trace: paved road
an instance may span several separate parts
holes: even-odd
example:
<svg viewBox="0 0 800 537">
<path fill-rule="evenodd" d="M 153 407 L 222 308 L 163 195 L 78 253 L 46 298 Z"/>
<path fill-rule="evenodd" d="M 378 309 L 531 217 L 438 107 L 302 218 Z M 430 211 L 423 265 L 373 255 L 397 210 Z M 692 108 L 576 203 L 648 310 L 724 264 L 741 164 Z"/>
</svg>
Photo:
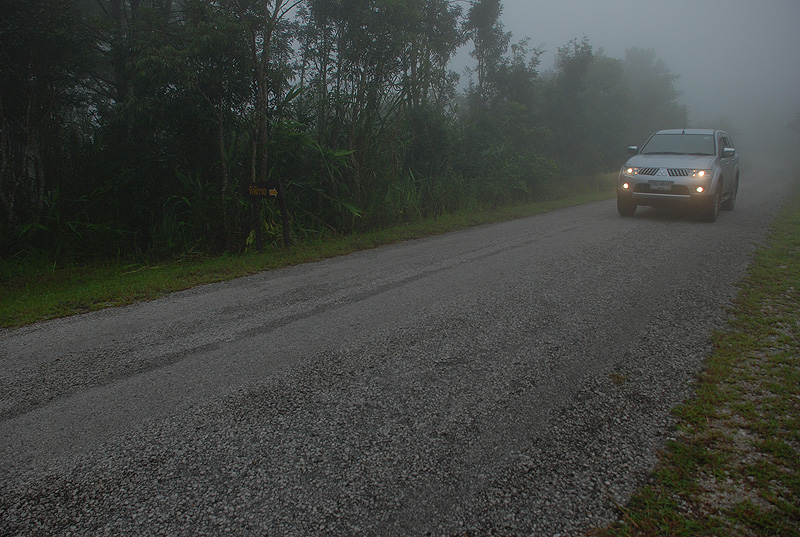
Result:
<svg viewBox="0 0 800 537">
<path fill-rule="evenodd" d="M 623 504 L 655 464 L 657 450 L 673 433 L 669 409 L 687 397 L 710 344 L 710 332 L 725 328 L 726 308 L 754 250 L 788 191 L 790 173 L 763 167 L 744 175 L 736 210 L 710 225 L 687 214 L 641 209 L 633 219 L 619 218 L 611 200 L 193 289 L 154 301 L 0 333 L 0 534 L 47 535 L 53 534 L 252 535 L 414 535 L 425 534 L 576 535 L 615 518 L 614 504 Z"/>
</svg>

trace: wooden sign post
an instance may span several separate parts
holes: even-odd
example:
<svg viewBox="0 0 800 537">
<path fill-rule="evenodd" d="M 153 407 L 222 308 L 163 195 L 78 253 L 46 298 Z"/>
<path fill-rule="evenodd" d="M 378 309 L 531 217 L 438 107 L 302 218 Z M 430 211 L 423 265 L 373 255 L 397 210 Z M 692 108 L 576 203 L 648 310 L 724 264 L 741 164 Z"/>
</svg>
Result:
<svg viewBox="0 0 800 537">
<path fill-rule="evenodd" d="M 289 216 L 282 183 L 278 181 L 277 182 L 261 183 L 262 182 L 251 183 L 246 186 L 246 194 L 251 198 L 252 204 L 252 216 L 256 237 L 256 246 L 258 251 L 261 252 L 263 248 L 263 230 L 260 219 L 259 203 L 261 199 L 277 199 L 281 210 L 284 246 L 287 250 L 291 247 Z"/>
</svg>

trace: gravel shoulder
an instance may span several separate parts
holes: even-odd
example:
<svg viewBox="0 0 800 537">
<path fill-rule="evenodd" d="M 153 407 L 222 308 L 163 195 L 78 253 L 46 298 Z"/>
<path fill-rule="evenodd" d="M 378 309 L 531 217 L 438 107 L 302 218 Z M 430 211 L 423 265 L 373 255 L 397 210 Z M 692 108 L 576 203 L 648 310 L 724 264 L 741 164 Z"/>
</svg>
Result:
<svg viewBox="0 0 800 537">
<path fill-rule="evenodd" d="M 723 329 L 735 287 L 788 190 L 790 175 L 775 172 L 766 180 L 744 178 L 736 209 L 709 225 L 686 214 L 643 209 L 632 220 L 617 217 L 613 202 L 601 202 L 193 289 L 151 302 L 0 332 L 0 534 L 161 535 L 276 534 L 418 535 L 423 534 L 577 535 L 614 519 L 616 509 L 648 476 L 660 447 L 675 434 L 670 409 L 685 399 L 709 349 L 711 331 Z"/>
</svg>

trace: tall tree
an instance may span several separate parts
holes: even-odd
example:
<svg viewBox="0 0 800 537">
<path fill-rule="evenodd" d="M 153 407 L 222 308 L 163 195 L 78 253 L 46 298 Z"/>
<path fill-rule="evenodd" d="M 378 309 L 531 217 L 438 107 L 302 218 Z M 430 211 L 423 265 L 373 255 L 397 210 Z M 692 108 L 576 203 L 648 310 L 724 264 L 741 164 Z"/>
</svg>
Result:
<svg viewBox="0 0 800 537">
<path fill-rule="evenodd" d="M 250 61 L 248 68 L 252 74 L 251 83 L 254 95 L 252 119 L 252 145 L 251 176 L 253 181 L 266 181 L 270 174 L 269 147 L 271 122 L 276 121 L 280 110 L 281 103 L 288 91 L 288 81 L 292 76 L 289 65 L 290 49 L 288 19 L 292 10 L 300 4 L 301 0 L 224 0 L 219 3 L 230 9 L 247 30 L 247 41 L 250 52 Z"/>
<path fill-rule="evenodd" d="M 308 0 L 300 6 L 298 16 L 300 24 L 298 34 L 300 49 L 300 85 L 311 89 L 302 100 L 306 104 L 304 118 L 314 123 L 318 140 L 328 139 L 328 122 L 334 93 L 331 82 L 335 74 L 338 52 L 336 47 L 339 40 L 340 27 L 339 22 L 340 2 L 336 0 Z"/>
<path fill-rule="evenodd" d="M 131 80 L 133 64 L 136 60 L 137 50 L 141 45 L 148 45 L 147 37 L 158 33 L 151 23 L 156 22 L 163 27 L 170 21 L 174 14 L 173 0 L 97 0 L 93 4 L 84 0 L 81 4 L 85 16 L 90 22 L 96 41 L 94 49 L 98 54 L 94 67 L 95 93 L 103 98 L 100 112 L 115 126 L 115 135 L 119 141 L 127 140 L 132 126 L 127 122 L 124 108 L 134 89 Z M 143 133 L 132 132 L 134 139 Z M 143 13 L 147 14 L 145 20 L 141 20 Z"/>
<path fill-rule="evenodd" d="M 432 99 L 442 102 L 452 96 L 454 80 L 447 67 L 449 61 L 463 41 L 462 34 L 459 30 L 458 23 L 462 11 L 460 6 L 451 0 L 414 0 L 405 3 L 405 13 L 401 13 L 405 28 L 407 46 L 403 52 L 403 68 L 405 72 L 404 89 L 413 108 L 419 108 L 423 103 Z"/>
<path fill-rule="evenodd" d="M 688 114 L 686 107 L 676 102 L 680 94 L 673 84 L 680 76 L 670 72 L 663 60 L 657 58 L 655 50 L 649 49 L 632 48 L 627 50 L 624 63 L 624 78 L 630 94 L 631 102 L 631 119 L 636 122 L 630 126 L 632 138 L 642 144 L 652 132 L 665 128 L 679 128 L 687 126 Z"/>
<path fill-rule="evenodd" d="M 0 3 L 0 209 L 0 232 L 2 244 L 27 229 L 40 227 L 48 190 L 58 186 L 61 170 L 64 136 L 84 96 L 80 90 L 81 78 L 85 71 L 85 57 L 82 52 L 88 46 L 73 2 L 66 0 L 32 0 Z"/>
<path fill-rule="evenodd" d="M 511 34 L 504 31 L 504 26 L 501 21 L 502 7 L 501 0 L 470 0 L 470 6 L 465 23 L 465 29 L 474 45 L 471 55 L 477 60 L 477 100 L 480 107 L 485 108 L 490 105 L 497 93 L 497 71 L 510 42 Z"/>
<path fill-rule="evenodd" d="M 624 67 L 622 61 L 606 56 L 601 49 L 595 56 L 586 77 L 586 88 L 584 92 L 584 99 L 586 103 L 586 118 L 589 136 L 587 141 L 593 149 L 596 160 L 593 164 L 598 169 L 612 169 L 619 165 L 620 156 L 625 146 L 630 145 L 628 128 L 630 121 L 630 96 L 623 77 Z"/>
<path fill-rule="evenodd" d="M 220 174 L 219 193 L 223 198 L 230 195 L 233 181 L 230 168 L 237 156 L 234 152 L 238 137 L 237 129 L 239 120 L 245 117 L 248 106 L 252 103 L 251 80 L 243 66 L 247 64 L 248 50 L 244 27 L 231 12 L 215 8 L 214 4 L 204 0 L 190 0 L 187 4 L 185 15 L 187 22 L 183 29 L 183 36 L 186 44 L 178 58 L 184 64 L 185 76 L 182 80 L 187 93 L 201 96 L 204 103 L 212 113 L 215 122 L 217 154 Z"/>
<path fill-rule="evenodd" d="M 587 87 L 587 78 L 594 59 L 593 48 L 585 36 L 582 40 L 574 39 L 570 40 L 567 45 L 558 48 L 555 73 L 548 89 L 547 115 L 549 128 L 553 132 L 554 153 L 559 160 L 571 169 L 573 173 L 578 171 L 576 165 L 585 159 L 585 144 L 591 135 L 588 129 L 588 112 L 585 91 Z"/>
</svg>

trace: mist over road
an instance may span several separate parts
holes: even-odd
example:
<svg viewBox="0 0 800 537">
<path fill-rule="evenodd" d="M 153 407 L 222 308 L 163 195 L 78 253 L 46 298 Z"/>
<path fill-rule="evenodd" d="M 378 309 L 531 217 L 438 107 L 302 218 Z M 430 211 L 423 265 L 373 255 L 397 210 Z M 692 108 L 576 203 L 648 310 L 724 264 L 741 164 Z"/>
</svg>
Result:
<svg viewBox="0 0 800 537">
<path fill-rule="evenodd" d="M 588 527 L 614 519 L 614 510 L 647 476 L 673 425 L 668 411 L 691 393 L 693 379 L 709 349 L 711 331 L 726 329 L 726 308 L 756 246 L 762 240 L 790 185 L 790 171 L 757 166 L 743 174 L 736 208 L 711 225 L 687 214 L 640 208 L 635 218 L 620 218 L 611 200 L 192 289 L 156 301 L 0 332 L 0 534 L 130 534 L 349 535 L 464 534 L 579 535 Z"/>
</svg>

